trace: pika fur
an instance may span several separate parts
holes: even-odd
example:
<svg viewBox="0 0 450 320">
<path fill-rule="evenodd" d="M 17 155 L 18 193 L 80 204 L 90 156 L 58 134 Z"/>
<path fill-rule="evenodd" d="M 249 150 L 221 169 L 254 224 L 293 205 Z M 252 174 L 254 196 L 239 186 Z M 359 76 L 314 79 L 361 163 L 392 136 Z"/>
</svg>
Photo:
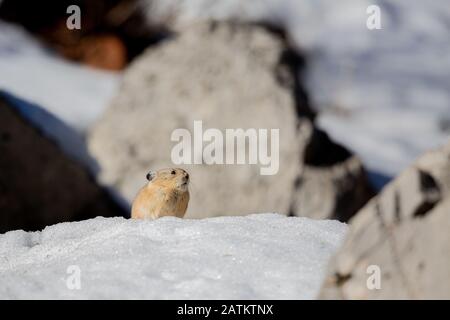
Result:
<svg viewBox="0 0 450 320">
<path fill-rule="evenodd" d="M 189 181 L 189 175 L 185 170 L 178 168 L 169 168 L 156 171 L 150 171 L 147 175 L 148 182 L 139 192 L 133 202 L 131 216 L 134 219 L 156 219 L 165 216 L 175 216 L 183 219 L 187 209 L 189 200 L 189 193 L 188 189 Z"/>
</svg>

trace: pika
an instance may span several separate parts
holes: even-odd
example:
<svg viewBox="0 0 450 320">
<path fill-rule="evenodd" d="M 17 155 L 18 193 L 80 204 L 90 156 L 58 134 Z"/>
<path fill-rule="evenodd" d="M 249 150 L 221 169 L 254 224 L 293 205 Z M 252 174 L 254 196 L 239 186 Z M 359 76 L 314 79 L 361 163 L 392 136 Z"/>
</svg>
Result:
<svg viewBox="0 0 450 320">
<path fill-rule="evenodd" d="M 131 217 L 134 219 L 156 219 L 163 216 L 174 216 L 183 218 L 187 209 L 189 198 L 188 183 L 189 185 L 189 175 L 185 170 L 177 168 L 168 168 L 149 172 L 146 177 L 149 182 L 140 190 L 132 204 Z"/>
</svg>

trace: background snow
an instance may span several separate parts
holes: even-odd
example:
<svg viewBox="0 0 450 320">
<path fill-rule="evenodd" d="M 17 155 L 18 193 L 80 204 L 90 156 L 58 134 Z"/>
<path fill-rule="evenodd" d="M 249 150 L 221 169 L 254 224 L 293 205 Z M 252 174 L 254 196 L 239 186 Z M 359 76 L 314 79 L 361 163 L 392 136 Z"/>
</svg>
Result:
<svg viewBox="0 0 450 320">
<path fill-rule="evenodd" d="M 111 299 L 119 298 L 134 299 L 313 299 L 321 286 L 327 261 L 338 247 L 343 239 L 347 226 L 336 221 L 318 221 L 305 218 L 287 217 L 275 214 L 258 214 L 244 217 L 224 217 L 199 220 L 191 220 L 168 217 L 153 221 L 131 220 L 120 218 L 100 218 L 72 223 L 63 223 L 48 227 L 41 232 L 12 231 L 0 236 L 0 299 L 68 298 Z M 65 284 L 68 277 L 67 267 L 75 264 L 81 268 L 81 290 L 69 290 Z"/>
<path fill-rule="evenodd" d="M 219 19 L 231 17 L 244 20 L 265 20 L 286 28 L 293 44 L 307 56 L 307 67 L 303 75 L 313 106 L 320 111 L 317 123 L 333 138 L 360 155 L 368 168 L 384 175 L 395 175 L 425 151 L 445 143 L 450 137 L 450 6 L 448 0 L 425 1 L 421 0 L 258 0 L 249 1 L 229 0 L 190 0 L 143 1 L 150 18 L 155 20 L 171 11 L 177 11 L 181 16 L 180 25 L 196 17 L 213 17 Z M 367 7 L 374 4 L 380 6 L 382 30 L 370 30 L 366 28 Z"/>
<path fill-rule="evenodd" d="M 361 155 L 366 165 L 371 169 L 390 175 L 394 175 L 411 163 L 416 157 L 427 150 L 446 143 L 450 137 L 450 130 L 446 127 L 450 119 L 450 6 L 447 0 L 433 2 L 404 0 L 391 0 L 387 1 L 372 1 L 380 6 L 382 14 L 382 30 L 370 31 L 361 26 L 348 31 L 347 35 L 338 31 L 329 32 L 329 36 L 311 54 L 310 67 L 306 75 L 307 82 L 315 104 L 322 112 L 319 118 L 319 124 L 334 138 Z M 356 35 L 365 40 L 365 46 L 353 50 L 346 40 Z M 329 38 L 335 38 L 340 42 L 336 49 L 327 44 Z"/>
<path fill-rule="evenodd" d="M 0 88 L 41 106 L 58 117 L 82 134 L 89 128 L 106 107 L 108 103 L 118 86 L 121 74 L 95 70 L 72 63 L 57 56 L 42 46 L 31 36 L 18 26 L 0 21 Z M 43 120 L 42 126 L 48 125 Z"/>
<path fill-rule="evenodd" d="M 307 68 L 303 75 L 314 107 L 321 111 L 317 121 L 332 137 L 361 156 L 367 167 L 383 175 L 395 175 L 425 151 L 445 143 L 450 137 L 450 9 L 448 0 L 425 1 L 421 0 L 254 0 L 250 1 L 230 0 L 141 0 L 152 20 L 164 19 L 169 12 L 177 11 L 181 23 L 196 17 L 235 18 L 246 20 L 264 20 L 285 26 L 292 41 L 307 57 Z M 43 106 L 79 131 L 84 133 L 102 112 L 119 84 L 121 74 L 96 71 L 67 62 L 49 53 L 19 28 L 0 22 L 0 87 Z M 366 27 L 367 7 L 372 4 L 380 5 L 382 30 L 369 31 Z"/>
</svg>

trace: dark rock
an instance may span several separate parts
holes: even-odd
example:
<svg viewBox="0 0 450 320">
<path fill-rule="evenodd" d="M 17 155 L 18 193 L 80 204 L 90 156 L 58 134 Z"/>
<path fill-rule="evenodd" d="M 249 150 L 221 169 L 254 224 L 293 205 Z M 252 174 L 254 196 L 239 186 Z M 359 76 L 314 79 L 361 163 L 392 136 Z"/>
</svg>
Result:
<svg viewBox="0 0 450 320">
<path fill-rule="evenodd" d="M 86 168 L 63 151 L 56 142 L 52 140 L 26 118 L 4 95 L 0 94 L 0 233 L 15 229 L 34 230 L 41 229 L 48 225 L 68 221 L 76 221 L 100 216 L 124 216 L 125 212 L 107 192 L 97 184 Z"/>
<path fill-rule="evenodd" d="M 22 0 L 1 0 L 0 5 L 0 19 L 22 25 L 26 29 L 65 57 L 72 60 L 87 64 L 94 67 L 111 70 L 121 69 L 130 61 L 150 45 L 157 43 L 171 34 L 163 24 L 156 25 L 149 22 L 139 0 L 98 0 L 94 1 L 82 0 L 63 0 L 59 1 L 43 0 L 37 2 Z M 68 17 L 67 8 L 72 5 L 80 6 L 81 16 L 81 29 L 69 30 L 66 25 Z"/>
<path fill-rule="evenodd" d="M 303 166 L 295 185 L 291 210 L 291 216 L 305 216 L 317 219 L 336 219 L 345 222 L 349 220 L 375 193 L 368 180 L 366 172 L 360 159 L 349 151 L 330 139 L 326 133 L 317 128 L 313 128 L 304 152 Z"/>
</svg>

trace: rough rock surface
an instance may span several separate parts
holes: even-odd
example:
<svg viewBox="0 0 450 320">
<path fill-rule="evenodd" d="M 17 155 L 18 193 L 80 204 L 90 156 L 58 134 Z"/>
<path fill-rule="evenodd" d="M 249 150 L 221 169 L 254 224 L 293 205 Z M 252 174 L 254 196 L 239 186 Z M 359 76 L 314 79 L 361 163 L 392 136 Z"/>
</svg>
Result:
<svg viewBox="0 0 450 320">
<path fill-rule="evenodd" d="M 356 155 L 351 154 L 348 150 L 332 141 L 327 134 L 319 129 L 313 128 L 304 153 L 303 166 L 300 175 L 296 180 L 291 211 L 291 215 L 306 216 L 317 219 L 336 219 L 342 221 L 348 221 L 375 193 L 370 186 L 365 170 L 361 161 Z"/>
<path fill-rule="evenodd" d="M 257 211 L 270 211 L 310 217 L 315 215 L 314 207 L 308 204 L 307 187 L 294 187 L 302 170 L 305 147 L 316 134 L 311 123 L 313 116 L 307 105 L 307 100 L 300 87 L 299 70 L 302 60 L 287 47 L 283 38 L 261 26 L 222 22 L 200 22 L 187 27 L 175 37 L 149 49 L 130 66 L 125 75 L 121 90 L 106 113 L 89 134 L 89 149 L 102 166 L 101 179 L 105 184 L 112 185 L 131 202 L 139 189 L 145 182 L 147 170 L 173 166 L 171 151 L 177 142 L 171 141 L 171 133 L 178 128 L 188 128 L 194 140 L 193 120 L 203 120 L 203 129 L 216 128 L 225 133 L 225 129 L 280 129 L 279 148 L 279 172 L 275 175 L 260 175 L 260 165 L 176 165 L 188 170 L 192 179 L 191 189 L 191 199 L 186 217 L 216 216 L 233 213 L 241 215 Z M 324 149 L 308 151 L 312 158 L 334 157 L 333 149 L 325 149 L 336 146 L 330 142 Z M 327 194 L 330 208 L 335 208 L 340 196 L 332 192 Z M 368 201 L 366 197 L 355 201 L 356 205 Z M 346 212 L 343 216 L 352 215 L 359 207 Z M 302 198 L 302 203 L 296 202 L 293 206 L 293 197 Z M 350 189 L 362 186 L 350 183 Z M 359 175 L 361 171 L 354 171 L 352 175 Z M 331 209 L 324 215 L 332 215 Z M 202 154 L 195 154 L 198 159 Z"/>
<path fill-rule="evenodd" d="M 292 187 L 300 168 L 300 156 L 302 141 L 297 125 L 294 100 L 289 89 L 280 84 L 273 75 L 284 47 L 280 40 L 260 27 L 238 26 L 221 23 L 202 24 L 193 26 L 175 38 L 147 51 L 133 63 L 125 75 L 122 89 L 110 108 L 91 133 L 89 146 L 92 153 L 98 160 L 102 168 L 101 180 L 115 186 L 131 201 L 140 187 L 146 182 L 145 177 L 148 170 L 174 166 L 171 157 L 171 150 L 178 143 L 171 141 L 171 133 L 178 128 L 188 128 L 194 140 L 193 120 L 203 120 L 203 129 L 216 128 L 225 133 L 225 129 L 280 129 L 280 161 L 278 175 L 260 175 L 260 165 L 179 165 L 191 173 L 191 199 L 186 217 L 198 217 L 205 214 L 216 216 L 228 213 L 243 214 L 260 211 L 288 212 Z M 194 155 L 201 158 L 201 154 Z"/>
<path fill-rule="evenodd" d="M 75 221 L 95 217 L 96 215 L 111 216 L 121 216 L 125 213 L 90 176 L 86 169 L 66 155 L 56 143 L 45 136 L 26 119 L 4 96 L 0 95 L 0 233 L 15 229 L 36 230 L 41 229 L 48 225 L 66 221 Z"/>
<path fill-rule="evenodd" d="M 321 298 L 368 299 L 421 299 L 450 298 L 450 143 L 441 149 L 427 153 L 385 188 L 382 193 L 370 201 L 350 222 L 350 229 L 345 243 L 330 265 L 328 278 L 323 287 Z M 374 288 L 376 271 L 368 267 L 374 264 L 380 268 L 380 289 Z"/>
</svg>

